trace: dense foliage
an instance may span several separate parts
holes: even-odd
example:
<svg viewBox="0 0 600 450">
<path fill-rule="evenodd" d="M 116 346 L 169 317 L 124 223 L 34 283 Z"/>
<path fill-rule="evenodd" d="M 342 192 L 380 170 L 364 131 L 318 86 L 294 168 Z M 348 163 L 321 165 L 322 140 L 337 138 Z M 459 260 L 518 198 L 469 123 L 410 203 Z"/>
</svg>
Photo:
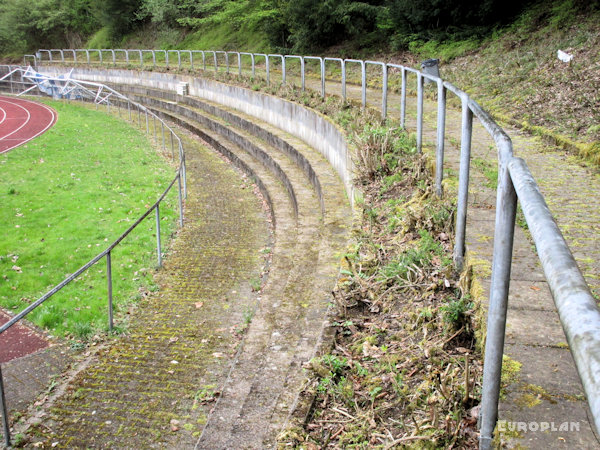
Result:
<svg viewBox="0 0 600 450">
<path fill-rule="evenodd" d="M 21 54 L 39 47 L 80 46 L 99 30 L 104 45 L 120 45 L 124 37 L 146 27 L 161 31 L 186 33 L 224 27 L 226 37 L 243 29 L 249 35 L 262 33 L 274 50 L 315 51 L 342 43 L 352 42 L 355 48 L 384 49 L 400 49 L 415 41 L 459 39 L 483 35 L 514 18 L 531 0 L 481 0 L 474 2 L 463 0 L 226 0 L 41 0 L 34 2 L 23 0 L 0 0 L 0 54 Z M 598 8 L 598 1 L 586 2 L 582 0 L 558 0 L 548 3 L 547 9 L 551 10 L 553 4 L 567 4 L 571 10 Z M 178 45 L 178 38 L 172 42 L 158 45 Z"/>
</svg>

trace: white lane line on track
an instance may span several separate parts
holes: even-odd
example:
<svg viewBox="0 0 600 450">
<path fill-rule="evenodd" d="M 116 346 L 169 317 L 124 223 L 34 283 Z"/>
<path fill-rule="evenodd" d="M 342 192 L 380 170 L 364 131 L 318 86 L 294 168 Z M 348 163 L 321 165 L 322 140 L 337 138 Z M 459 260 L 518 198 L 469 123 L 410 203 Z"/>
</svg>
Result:
<svg viewBox="0 0 600 450">
<path fill-rule="evenodd" d="M 20 108 L 24 110 L 27 114 L 27 120 L 21 125 L 17 128 L 11 132 L 1 137 L 0 136 L 0 141 L 12 135 L 20 130 L 25 126 L 26 126 L 29 121 L 31 117 L 31 116 L 28 110 L 22 106 L 17 103 L 7 101 L 4 102 L 11 104 Z"/>
<path fill-rule="evenodd" d="M 44 128 L 44 129 L 32 136 L 24 140 L 19 140 L 19 142 L 9 148 L 0 151 L 0 154 L 4 153 L 25 143 L 28 142 L 48 130 L 54 123 L 56 118 L 56 114 L 54 110 L 46 105 L 33 102 L 26 100 L 21 99 L 20 101 L 32 104 L 36 106 L 41 106 L 49 112 L 51 119 L 48 123 Z M 6 138 L 8 135 L 0 139 L 0 141 Z M 26 110 L 29 117 L 30 117 L 29 111 Z"/>
<path fill-rule="evenodd" d="M 0 120 L 0 124 L 2 124 L 5 120 L 7 116 L 6 111 L 1 107 L 0 106 L 0 110 L 2 114 L 2 119 Z"/>
</svg>

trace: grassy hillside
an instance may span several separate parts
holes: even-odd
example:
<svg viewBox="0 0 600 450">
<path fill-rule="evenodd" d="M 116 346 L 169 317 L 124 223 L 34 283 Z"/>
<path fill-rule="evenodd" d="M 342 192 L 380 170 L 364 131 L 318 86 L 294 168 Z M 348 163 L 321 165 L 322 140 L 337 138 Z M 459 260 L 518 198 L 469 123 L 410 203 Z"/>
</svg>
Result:
<svg viewBox="0 0 600 450">
<path fill-rule="evenodd" d="M 557 139 L 567 144 L 571 141 L 580 142 L 579 151 L 596 163 L 600 165 L 600 14 L 576 14 L 564 3 L 557 3 L 550 14 L 540 8 L 533 8 L 523 14 L 515 24 L 487 39 L 478 48 L 466 51 L 441 67 L 442 75 L 470 93 L 490 110 L 498 115 L 512 118 L 531 130 L 557 135 Z M 567 64 L 556 58 L 559 49 L 573 55 L 573 59 Z M 423 52 L 423 56 L 435 56 L 435 52 Z"/>
</svg>

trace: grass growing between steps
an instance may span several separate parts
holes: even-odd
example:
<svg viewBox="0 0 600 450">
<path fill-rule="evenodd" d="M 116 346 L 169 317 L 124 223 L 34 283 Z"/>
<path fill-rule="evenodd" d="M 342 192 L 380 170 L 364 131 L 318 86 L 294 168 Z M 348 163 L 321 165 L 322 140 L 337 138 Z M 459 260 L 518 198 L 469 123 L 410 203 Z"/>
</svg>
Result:
<svg viewBox="0 0 600 450">
<path fill-rule="evenodd" d="M 344 257 L 342 275 L 334 292 L 336 304 L 333 321 L 336 332 L 335 345 L 331 352 L 312 360 L 308 368 L 309 383 L 305 393 L 308 397 L 315 395 L 314 405 L 307 422 L 293 423 L 280 437 L 280 446 L 308 448 L 385 448 L 396 445 L 417 445 L 423 447 L 477 447 L 475 407 L 480 397 L 481 356 L 476 347 L 476 306 L 461 282 L 451 261 L 454 215 L 454 205 L 450 199 L 439 199 L 434 195 L 426 159 L 416 153 L 414 141 L 391 122 L 382 123 L 375 114 L 342 104 L 336 99 L 321 100 L 317 95 L 287 88 L 277 93 L 316 109 L 332 117 L 345 128 L 357 151 L 355 182 L 362 193 L 360 221 L 354 232 L 354 242 Z"/>
<path fill-rule="evenodd" d="M 47 101 L 58 113 L 58 122 L 49 131 L 28 143 L 0 156 L 2 171 L 0 182 L 0 218 L 4 231 L 0 246 L 0 305 L 13 313 L 18 312 L 103 250 L 134 222 L 158 197 L 172 179 L 174 171 L 156 152 L 144 134 L 121 120 L 85 106 Z M 27 318 L 54 335 L 86 339 L 107 328 L 107 297 L 106 262 L 102 260 L 31 313 Z M 154 216 L 153 214 L 113 251 L 113 288 L 116 314 L 124 315 L 129 305 L 149 290 L 156 289 L 151 277 L 155 267 L 156 243 Z M 161 208 L 163 242 L 175 230 L 176 195 L 173 191 Z"/>
</svg>

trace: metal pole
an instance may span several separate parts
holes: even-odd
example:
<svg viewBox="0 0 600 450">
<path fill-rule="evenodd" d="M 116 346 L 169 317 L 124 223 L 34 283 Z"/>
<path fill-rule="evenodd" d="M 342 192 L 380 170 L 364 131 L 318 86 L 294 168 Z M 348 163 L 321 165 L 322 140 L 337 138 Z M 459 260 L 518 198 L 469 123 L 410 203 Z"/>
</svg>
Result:
<svg viewBox="0 0 600 450">
<path fill-rule="evenodd" d="M 270 84 L 270 72 L 269 61 L 269 57 L 270 56 L 266 55 L 266 78 L 267 86 L 271 85 Z"/>
<path fill-rule="evenodd" d="M 237 54 L 238 58 L 238 74 L 241 78 L 242 74 L 242 68 L 241 57 L 241 53 L 238 52 Z"/>
<path fill-rule="evenodd" d="M 386 64 L 384 63 L 382 66 L 382 72 L 383 78 L 382 85 L 383 83 L 382 90 L 382 117 L 384 120 L 387 116 L 387 103 L 388 81 L 388 69 Z"/>
<path fill-rule="evenodd" d="M 480 449 L 487 450 L 491 448 L 492 437 L 498 415 L 498 406 L 507 313 L 515 223 L 517 204 L 517 199 L 508 168 L 508 158 L 499 162 L 499 184 L 497 192 L 496 212 L 492 272 L 488 313 L 482 392 L 482 400 L 480 414 Z"/>
<path fill-rule="evenodd" d="M 468 104 L 468 95 L 462 94 L 462 121 L 461 144 L 458 199 L 456 225 L 456 233 L 454 253 L 454 261 L 458 271 L 462 270 L 464 260 L 465 246 L 466 223 L 469 179 L 470 160 L 473 114 Z"/>
<path fill-rule="evenodd" d="M 127 102 L 128 109 L 128 113 L 129 121 L 133 120 L 132 119 L 131 114 L 131 106 L 129 100 Z"/>
<path fill-rule="evenodd" d="M 180 215 L 180 226 L 183 227 L 184 220 L 183 211 L 182 193 L 182 189 L 181 176 L 182 172 L 180 171 L 178 178 L 178 200 Z"/>
<path fill-rule="evenodd" d="M 113 328 L 113 301 L 112 278 L 112 270 L 111 255 L 110 251 L 106 254 L 107 270 L 107 276 L 108 298 L 108 305 L 109 327 L 109 331 L 112 332 Z"/>
<path fill-rule="evenodd" d="M 5 445 L 7 448 L 11 446 L 10 426 L 9 425 L 8 411 L 6 403 L 2 373 L 0 365 L 0 398 L 1 408 L 3 419 L 3 427 L 4 431 Z"/>
<path fill-rule="evenodd" d="M 423 117 L 423 77 L 419 72 L 417 75 L 417 138 L 416 136 L 417 144 L 417 152 L 420 153 L 422 152 L 422 139 Z"/>
<path fill-rule="evenodd" d="M 171 146 L 171 154 L 173 161 L 174 159 L 174 139 L 173 132 L 172 130 L 170 134 Z"/>
<path fill-rule="evenodd" d="M 347 98 L 346 87 L 346 70 L 345 61 L 342 60 L 341 64 L 342 66 L 342 97 L 344 102 L 346 102 Z"/>
<path fill-rule="evenodd" d="M 361 64 L 361 69 L 362 89 L 362 105 L 363 109 L 366 108 L 366 66 L 364 62 L 364 60 Z"/>
<path fill-rule="evenodd" d="M 301 69 L 301 86 L 303 93 L 305 90 L 305 61 L 303 57 L 300 57 Z"/>
<path fill-rule="evenodd" d="M 153 137 L 155 142 L 157 142 L 157 133 L 156 118 L 153 114 L 152 116 L 153 122 Z"/>
<path fill-rule="evenodd" d="M 161 126 L 162 142 L 162 146 L 164 152 L 166 149 L 165 137 L 164 126 L 164 122 L 161 121 Z"/>
<path fill-rule="evenodd" d="M 438 197 L 442 197 L 443 165 L 444 165 L 445 135 L 446 96 L 446 90 L 441 79 L 438 82 L 438 103 L 437 126 L 437 137 L 436 160 L 436 179 L 435 183 L 436 193 Z"/>
<path fill-rule="evenodd" d="M 146 125 L 146 130 L 148 136 L 149 133 L 149 127 L 148 112 L 146 109 L 145 111 Z"/>
<path fill-rule="evenodd" d="M 405 68 L 401 68 L 401 109 L 400 114 L 401 128 L 406 129 L 405 123 L 406 109 L 406 79 L 407 77 L 406 72 L 407 72 Z"/>
<path fill-rule="evenodd" d="M 188 199 L 187 198 L 187 167 L 186 162 L 185 155 L 183 151 L 183 146 L 181 150 L 183 157 L 183 162 L 182 166 L 183 170 L 183 190 L 184 198 Z"/>
<path fill-rule="evenodd" d="M 161 241 L 160 228 L 160 217 L 159 204 L 157 204 L 155 209 L 156 215 L 156 225 L 157 247 L 157 251 L 158 267 L 162 267 Z"/>
<path fill-rule="evenodd" d="M 285 58 L 286 57 L 282 56 L 282 85 L 285 85 L 286 81 L 286 67 Z"/>
<path fill-rule="evenodd" d="M 325 81 L 325 62 L 323 58 L 321 58 L 320 61 L 321 77 L 322 97 L 325 98 L 325 88 L 326 90 Z"/>
</svg>

